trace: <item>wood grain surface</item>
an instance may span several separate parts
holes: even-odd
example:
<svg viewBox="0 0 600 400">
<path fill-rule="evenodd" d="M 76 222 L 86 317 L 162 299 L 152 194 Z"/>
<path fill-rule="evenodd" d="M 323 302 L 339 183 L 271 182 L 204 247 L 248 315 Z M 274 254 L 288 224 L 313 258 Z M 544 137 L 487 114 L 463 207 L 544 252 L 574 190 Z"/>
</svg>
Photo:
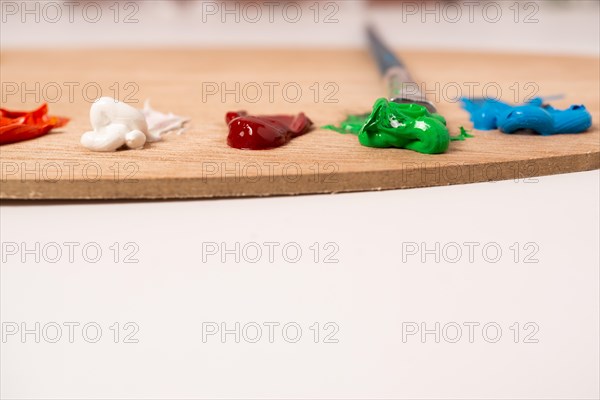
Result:
<svg viewBox="0 0 600 400">
<path fill-rule="evenodd" d="M 597 58 L 500 54 L 402 52 L 404 59 L 447 121 L 452 134 L 458 134 L 460 125 L 471 128 L 468 116 L 455 100 L 456 95 L 499 96 L 510 102 L 521 101 L 529 95 L 565 95 L 551 103 L 562 108 L 574 103 L 585 104 L 593 115 L 594 126 L 585 134 L 544 137 L 527 133 L 509 135 L 494 131 L 472 131 L 475 137 L 463 142 L 453 142 L 447 154 L 427 155 L 400 149 L 375 149 L 362 147 L 354 136 L 316 129 L 280 148 L 266 151 L 240 151 L 226 146 L 227 127 L 224 122 L 225 111 L 244 109 L 254 114 L 305 112 L 317 126 L 339 122 L 349 113 L 368 112 L 374 100 L 385 94 L 374 64 L 366 50 L 188 50 L 127 50 L 33 52 L 6 51 L 1 53 L 2 107 L 32 110 L 40 101 L 48 100 L 51 113 L 73 119 L 66 127 L 35 140 L 0 146 L 1 199 L 139 199 L 285 195 L 408 188 L 522 178 L 596 169 L 600 163 L 599 109 L 599 63 Z M 79 145 L 80 134 L 90 129 L 88 113 L 91 101 L 100 94 L 116 97 L 140 108 L 148 97 L 156 109 L 193 118 L 189 127 L 182 135 L 170 134 L 140 150 L 127 150 L 110 153 L 93 153 Z"/>
</svg>

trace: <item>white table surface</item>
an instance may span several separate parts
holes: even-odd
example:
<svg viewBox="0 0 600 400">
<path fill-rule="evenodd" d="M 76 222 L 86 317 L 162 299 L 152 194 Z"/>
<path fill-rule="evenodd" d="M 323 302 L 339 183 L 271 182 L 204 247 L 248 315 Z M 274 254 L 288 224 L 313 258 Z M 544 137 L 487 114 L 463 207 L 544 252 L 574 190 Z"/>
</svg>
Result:
<svg viewBox="0 0 600 400">
<path fill-rule="evenodd" d="M 599 398 L 599 257 L 600 185 L 598 170 L 527 180 L 380 192 L 290 197 L 191 201 L 83 203 L 5 202 L 0 206 L 2 253 L 0 308 L 3 331 L 0 368 L 1 398 L 182 398 Z M 574 53 L 598 56 L 598 7 L 588 3 L 580 8 L 543 5 L 537 26 L 490 27 L 476 38 L 465 24 L 459 24 L 453 39 L 435 32 L 445 32 L 443 24 L 430 25 L 432 34 L 421 37 L 419 46 L 492 51 L 510 50 Z M 351 29 L 364 5 L 357 1 L 348 6 L 344 38 L 341 23 L 335 35 L 321 35 L 329 28 L 321 27 L 298 39 L 293 26 L 278 36 L 259 29 L 248 37 L 236 23 L 231 37 L 200 35 L 225 29 L 221 23 L 193 28 L 199 32 L 190 45 L 232 45 L 241 41 L 277 46 L 287 38 L 303 45 L 357 46 L 363 40 Z M 85 25 L 80 36 L 57 31 L 40 39 L 56 46 L 77 46 L 93 40 L 95 45 L 138 43 L 145 34 L 133 29 L 129 39 L 117 43 L 113 30 L 103 37 Z M 2 48 L 32 44 L 41 24 L 23 25 L 10 21 L 2 26 Z M 234 327 L 240 323 L 240 343 L 235 342 L 235 334 L 202 336 L 212 326 Z M 163 45 L 175 44 L 176 34 L 154 20 Z M 224 261 L 206 250 L 234 248 L 240 245 L 239 262 L 229 253 Z M 439 344 L 433 335 L 407 335 L 410 327 L 432 329 L 439 323 Z M 394 28 L 385 24 L 388 37 L 398 45 L 416 45 L 393 33 Z M 126 334 L 137 326 L 136 343 L 124 343 Z M 22 328 L 33 329 L 39 322 L 39 344 L 33 332 L 21 337 Z M 255 323 L 262 327 L 262 338 L 253 344 Z M 133 263 L 123 262 L 130 249 L 137 249 Z M 440 248 L 422 260 L 418 249 L 435 249 Z M 296 344 L 291 342 L 297 325 L 303 333 Z M 265 323 L 275 323 L 272 344 Z M 332 263 L 323 262 L 331 249 L 337 250 Z M 93 344 L 95 326 L 102 328 L 102 336 Z M 52 263 L 57 246 L 63 251 L 60 261 Z M 581 30 L 556 29 L 556 21 Z M 253 264 L 256 246 L 263 251 L 262 258 Z M 73 341 L 69 341 L 68 323 L 75 323 Z M 112 246 L 116 241 L 121 249 L 115 262 Z M 27 255 L 21 250 L 35 248 L 37 242 L 41 251 Z M 76 242 L 71 263 L 67 242 Z M 120 324 L 118 343 L 114 342 L 115 321 Z M 94 264 L 94 248 L 101 248 L 102 256 Z M 379 12 L 380 21 L 393 19 L 388 12 Z M 294 250 L 300 248 L 303 256 L 294 264 Z M 63 336 L 52 344 L 58 324 Z M 457 325 L 463 335 L 453 344 Z M 272 263 L 267 249 L 275 241 Z M 315 322 L 319 322 L 319 338 L 315 344 Z M 163 17 L 169 7 L 157 3 Z M 470 242 L 474 247 L 473 260 L 468 259 Z M 315 263 L 314 242 L 321 248 Z M 470 341 L 468 324 L 473 323 L 474 335 Z M 280 329 L 287 323 L 290 328 L 286 337 Z M 494 344 L 496 326 L 503 332 Z M 453 263 L 458 247 L 463 257 Z M 499 38 L 496 29 L 514 40 Z M 503 252 L 496 262 L 496 248 Z M 81 248 L 88 248 L 87 261 Z"/>
</svg>

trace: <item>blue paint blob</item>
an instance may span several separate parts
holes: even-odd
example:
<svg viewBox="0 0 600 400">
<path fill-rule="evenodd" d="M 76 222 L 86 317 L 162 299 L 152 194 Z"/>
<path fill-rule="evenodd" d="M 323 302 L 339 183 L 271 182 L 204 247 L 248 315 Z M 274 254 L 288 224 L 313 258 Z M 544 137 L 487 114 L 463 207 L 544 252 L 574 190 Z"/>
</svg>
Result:
<svg viewBox="0 0 600 400">
<path fill-rule="evenodd" d="M 498 129 L 505 133 L 513 133 L 519 130 L 530 129 L 542 135 L 547 135 L 584 132 L 592 126 L 592 116 L 583 105 L 573 105 L 565 110 L 558 110 L 549 105 L 544 105 L 542 98 L 535 98 L 522 105 L 513 106 L 498 100 L 477 98 L 473 99 L 462 98 L 463 108 L 470 113 L 470 119 L 474 124 L 474 129 L 485 130 Z"/>
</svg>

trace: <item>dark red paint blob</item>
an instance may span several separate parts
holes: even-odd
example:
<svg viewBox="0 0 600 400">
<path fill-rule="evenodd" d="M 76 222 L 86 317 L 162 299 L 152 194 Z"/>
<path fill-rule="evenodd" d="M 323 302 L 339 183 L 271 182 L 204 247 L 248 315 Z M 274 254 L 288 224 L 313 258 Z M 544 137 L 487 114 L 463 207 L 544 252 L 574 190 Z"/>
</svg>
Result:
<svg viewBox="0 0 600 400">
<path fill-rule="evenodd" d="M 237 112 L 228 112 L 226 115 L 226 121 L 229 126 L 229 133 L 227 141 L 228 145 L 234 148 L 258 150 L 279 147 L 290 141 L 291 139 L 307 132 L 313 124 L 311 120 L 302 113 L 295 116 L 283 115 L 250 116 L 244 110 Z"/>
</svg>

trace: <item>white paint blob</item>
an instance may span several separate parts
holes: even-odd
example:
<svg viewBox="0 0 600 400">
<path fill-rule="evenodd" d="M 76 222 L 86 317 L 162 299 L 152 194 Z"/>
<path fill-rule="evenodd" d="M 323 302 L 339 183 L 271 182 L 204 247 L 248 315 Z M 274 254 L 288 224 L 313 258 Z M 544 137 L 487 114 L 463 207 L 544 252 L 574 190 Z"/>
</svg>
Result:
<svg viewBox="0 0 600 400">
<path fill-rule="evenodd" d="M 171 114 L 164 114 L 152 109 L 147 101 L 143 110 L 139 110 L 129 105 L 109 97 L 101 97 L 92 104 L 90 111 L 90 120 L 93 131 L 88 131 L 81 136 L 81 144 L 89 150 L 104 152 L 115 151 L 122 147 L 133 149 L 141 149 L 147 141 L 152 142 L 160 140 L 162 134 L 175 129 L 181 129 L 189 119 Z"/>
<path fill-rule="evenodd" d="M 163 134 L 177 129 L 179 134 L 184 130 L 183 125 L 191 119 L 175 115 L 172 113 L 165 114 L 151 108 L 149 100 L 146 100 L 142 111 L 146 119 L 150 135 L 154 138 L 159 138 Z"/>
</svg>

